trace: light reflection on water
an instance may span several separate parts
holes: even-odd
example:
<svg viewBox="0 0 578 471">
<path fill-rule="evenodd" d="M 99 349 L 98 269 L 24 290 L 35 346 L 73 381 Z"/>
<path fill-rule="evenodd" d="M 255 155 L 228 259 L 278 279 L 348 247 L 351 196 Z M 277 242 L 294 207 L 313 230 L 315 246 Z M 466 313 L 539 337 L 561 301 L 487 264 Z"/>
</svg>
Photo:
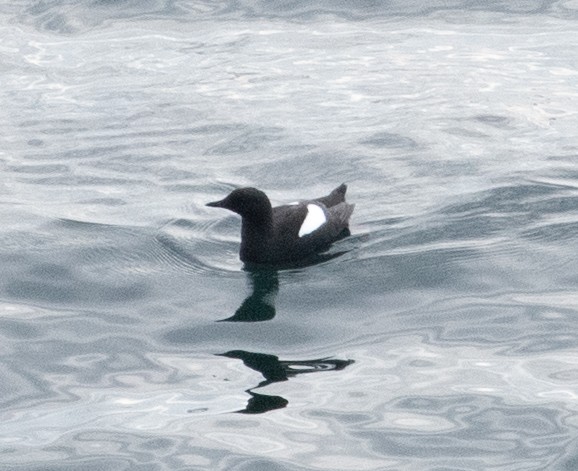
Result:
<svg viewBox="0 0 578 471">
<path fill-rule="evenodd" d="M 213 469 L 497 470 L 574 469 L 578 364 L 576 332 L 578 169 L 575 6 L 563 1 L 475 4 L 420 3 L 248 2 L 71 2 L 17 2 L 0 9 L 0 53 L 2 60 L 0 179 L 0 372 L 0 461 L 5 469 Z M 348 199 L 356 204 L 351 237 L 336 244 L 333 257 L 313 266 L 262 272 L 244 269 L 238 259 L 239 221 L 232 215 L 213 214 L 203 205 L 244 184 L 264 188 L 276 204 L 327 192 L 341 182 L 349 183 Z"/>
<path fill-rule="evenodd" d="M 345 356 L 356 358 L 356 363 L 343 370 L 295 377 L 288 382 L 274 383 L 260 391 L 270 395 L 282 394 L 289 399 L 290 407 L 245 419 L 232 413 L 244 407 L 249 397 L 239 392 L 261 379 L 237 361 L 174 355 L 160 356 L 150 355 L 157 371 L 140 374 L 119 373 L 106 377 L 108 385 L 74 384 L 64 375 L 43 378 L 70 401 L 42 401 L 25 409 L 13 410 L 4 416 L 2 446 L 6 449 L 17 446 L 48 449 L 58 441 L 78 440 L 94 447 L 93 453 L 101 453 L 108 437 L 122 433 L 175 443 L 195 442 L 194 446 L 203 450 L 222 449 L 291 461 L 296 457 L 322 463 L 333 449 L 328 436 L 353 463 L 360 459 L 352 444 L 363 442 L 373 445 L 373 458 L 366 461 L 380 466 L 409 464 L 412 456 L 424 458 L 430 454 L 448 465 L 457 454 L 479 465 L 489 462 L 505 465 L 510 461 L 546 464 L 561 444 L 559 440 L 575 424 L 578 358 L 573 352 L 542 353 L 529 359 L 503 357 L 495 349 L 464 346 L 441 347 L 425 344 L 419 337 L 397 337 L 365 349 L 350 349 L 343 352 Z M 77 360 L 86 368 L 100 358 Z M 173 452 L 173 459 L 179 459 L 179 453 Z M 49 451 L 43 459 L 51 460 Z"/>
</svg>

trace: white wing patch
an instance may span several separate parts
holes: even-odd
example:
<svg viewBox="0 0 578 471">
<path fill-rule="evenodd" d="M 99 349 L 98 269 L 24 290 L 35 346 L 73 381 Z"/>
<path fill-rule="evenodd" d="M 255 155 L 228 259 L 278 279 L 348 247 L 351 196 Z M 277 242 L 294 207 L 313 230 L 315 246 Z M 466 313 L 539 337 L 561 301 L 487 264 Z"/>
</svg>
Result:
<svg viewBox="0 0 578 471">
<path fill-rule="evenodd" d="M 307 207 L 308 212 L 306 216 L 298 233 L 299 237 L 309 234 L 317 229 L 323 225 L 327 220 L 324 212 L 322 208 L 317 205 L 313 204 L 308 204 Z"/>
</svg>

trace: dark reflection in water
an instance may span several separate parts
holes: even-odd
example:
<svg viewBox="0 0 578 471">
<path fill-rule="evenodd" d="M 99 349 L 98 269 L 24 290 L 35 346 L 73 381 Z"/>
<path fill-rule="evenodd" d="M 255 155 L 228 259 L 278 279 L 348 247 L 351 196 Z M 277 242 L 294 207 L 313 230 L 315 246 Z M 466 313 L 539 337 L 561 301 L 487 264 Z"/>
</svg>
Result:
<svg viewBox="0 0 578 471">
<path fill-rule="evenodd" d="M 256 386 L 245 391 L 252 396 L 245 409 L 238 411 L 239 413 L 256 414 L 286 407 L 288 402 L 285 398 L 278 396 L 272 396 L 255 393 L 254 389 L 260 388 L 276 382 L 287 381 L 291 378 L 301 374 L 325 371 L 340 371 L 354 362 L 353 360 L 345 360 L 324 358 L 311 360 L 295 360 L 291 361 L 281 360 L 275 355 L 249 352 L 240 350 L 233 350 L 216 356 L 240 359 L 245 366 L 262 374 L 265 379 Z"/>
<path fill-rule="evenodd" d="M 238 413 L 251 414 L 258 414 L 268 412 L 273 410 L 285 408 L 288 404 L 288 401 L 284 398 L 280 396 L 275 396 L 259 394 L 249 390 L 245 391 L 252 396 L 249 400 L 245 409 L 238 411 Z"/>
<path fill-rule="evenodd" d="M 241 322 L 255 322 L 271 320 L 275 317 L 276 312 L 274 304 L 274 300 L 279 288 L 278 276 L 278 272 L 275 270 L 262 269 L 264 270 L 253 270 L 249 271 L 249 276 L 252 292 L 243 302 L 234 315 L 220 321 Z"/>
<path fill-rule="evenodd" d="M 236 311 L 233 316 L 223 319 L 217 322 L 254 322 L 267 321 L 272 319 L 276 316 L 276 311 L 274 301 L 279 289 L 278 270 L 303 268 L 328 261 L 347 253 L 347 251 L 330 252 L 330 253 L 316 254 L 301 261 L 288 264 L 271 266 L 267 265 L 249 264 L 245 264 L 244 269 L 248 274 L 251 290 L 251 294 L 247 297 Z M 341 234 L 341 238 L 351 235 L 348 229 Z"/>
<path fill-rule="evenodd" d="M 262 374 L 265 379 L 255 386 L 245 391 L 251 396 L 245 408 L 236 412 L 247 414 L 259 414 L 278 409 L 285 408 L 288 404 L 288 400 L 280 396 L 275 396 L 256 393 L 254 390 L 268 385 L 272 383 L 285 381 L 299 374 L 336 370 L 341 370 L 354 362 L 353 360 L 344 360 L 324 358 L 311 360 L 291 361 L 281 360 L 274 355 L 237 350 L 233 350 L 216 356 L 240 359 L 245 366 Z M 316 264 L 339 256 L 346 252 L 336 252 L 318 255 L 290 266 L 277 267 L 253 265 L 246 264 L 244 269 L 248 274 L 251 287 L 251 293 L 236 311 L 234 315 L 217 322 L 258 322 L 272 320 L 276 314 L 274 302 L 279 289 L 279 281 L 278 270 L 286 268 L 300 268 Z M 350 235 L 348 230 L 342 237 Z"/>
</svg>

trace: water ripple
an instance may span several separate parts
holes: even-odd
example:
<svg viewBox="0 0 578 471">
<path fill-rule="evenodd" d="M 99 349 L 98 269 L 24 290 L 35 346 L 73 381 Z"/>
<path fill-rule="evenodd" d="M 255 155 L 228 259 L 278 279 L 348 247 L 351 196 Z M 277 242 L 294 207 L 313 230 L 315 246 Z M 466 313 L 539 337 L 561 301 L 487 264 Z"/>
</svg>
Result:
<svg viewBox="0 0 578 471">
<path fill-rule="evenodd" d="M 212 274 L 223 276 L 227 276 L 239 270 L 238 251 L 239 242 L 238 237 L 218 230 L 219 226 L 227 225 L 226 221 L 211 220 L 198 223 L 193 223 L 187 220 L 175 220 L 165 225 L 156 237 L 157 241 L 164 250 L 169 260 L 181 267 L 189 270 L 193 273 Z M 218 252 L 219 258 L 215 257 Z M 222 264 L 223 260 L 227 263 Z"/>
<path fill-rule="evenodd" d="M 576 52 L 576 1 L 477 2 L 292 2 L 147 0 L 19 1 L 0 6 L 2 87 L 0 171 L 0 404 L 2 469 L 233 469 L 496 470 L 575 469 L 578 385 L 576 338 L 578 208 Z M 343 255 L 316 265 L 282 270 L 243 270 L 238 258 L 240 218 L 204 207 L 239 186 L 263 187 L 275 204 L 325 192 L 344 180 L 349 184 L 348 199 L 356 204 L 351 237 L 334 246 Z"/>
<path fill-rule="evenodd" d="M 67 35 L 76 34 L 104 25 L 110 27 L 119 22 L 141 19 L 169 19 L 173 21 L 190 22 L 212 19 L 262 18 L 312 21 L 328 15 L 349 21 L 365 21 L 379 18 L 388 19 L 415 17 L 437 17 L 466 9 L 472 14 L 493 14 L 502 18 L 532 15 L 542 15 L 572 19 L 576 19 L 576 9 L 564 6 L 562 2 L 554 0 L 529 0 L 512 5 L 495 2 L 476 4 L 461 1 L 450 5 L 443 1 L 431 2 L 426 6 L 419 3 L 393 1 L 383 5 L 369 1 L 358 2 L 354 6 L 319 0 L 313 5 L 303 1 L 281 6 L 267 2 L 255 2 L 251 0 L 236 2 L 219 2 L 208 0 L 192 4 L 178 0 L 150 0 L 146 2 L 95 0 L 82 5 L 70 0 L 61 0 L 49 3 L 38 1 L 26 6 L 17 16 L 20 22 L 34 25 L 38 30 Z"/>
</svg>

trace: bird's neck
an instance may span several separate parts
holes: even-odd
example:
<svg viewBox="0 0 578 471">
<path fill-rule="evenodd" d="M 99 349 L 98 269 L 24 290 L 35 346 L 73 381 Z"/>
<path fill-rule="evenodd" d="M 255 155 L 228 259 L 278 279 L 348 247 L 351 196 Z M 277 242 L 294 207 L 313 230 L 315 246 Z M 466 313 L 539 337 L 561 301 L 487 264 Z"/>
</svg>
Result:
<svg viewBox="0 0 578 471">
<path fill-rule="evenodd" d="M 273 232 L 272 217 L 266 219 L 257 221 L 251 219 L 243 218 L 242 225 L 242 241 L 240 255 L 241 260 L 246 261 L 262 262 L 266 261 L 266 256 L 268 252 L 270 242 Z"/>
</svg>

